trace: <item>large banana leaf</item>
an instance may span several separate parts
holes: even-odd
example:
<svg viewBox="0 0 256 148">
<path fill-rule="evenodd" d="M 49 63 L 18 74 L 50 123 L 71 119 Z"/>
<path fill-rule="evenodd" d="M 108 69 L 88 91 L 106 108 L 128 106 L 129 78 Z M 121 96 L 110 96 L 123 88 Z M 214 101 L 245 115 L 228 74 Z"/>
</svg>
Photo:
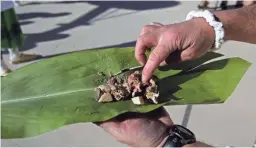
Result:
<svg viewBox="0 0 256 148">
<path fill-rule="evenodd" d="M 217 61 L 202 65 L 206 61 L 222 55 L 212 52 L 195 61 L 179 65 L 175 67 L 162 67 L 154 72 L 160 79 L 160 89 L 161 103 L 156 105 L 150 104 L 139 106 L 134 105 L 131 101 L 127 101 L 102 104 L 95 101 L 93 89 L 104 82 L 107 77 L 101 74 L 102 71 L 105 75 L 109 72 L 115 73 L 125 68 L 139 66 L 134 57 L 134 48 L 113 48 L 103 50 L 88 50 L 59 56 L 41 61 L 24 67 L 10 74 L 2 79 L 1 112 L 2 117 L 1 124 L 2 138 L 20 138 L 34 136 L 50 131 L 65 125 L 81 122 L 93 122 L 106 120 L 126 112 L 147 112 L 164 105 L 184 104 L 215 103 L 220 103 L 225 101 L 231 94 L 248 68 L 250 64 L 246 61 L 239 58 L 230 58 Z"/>
</svg>

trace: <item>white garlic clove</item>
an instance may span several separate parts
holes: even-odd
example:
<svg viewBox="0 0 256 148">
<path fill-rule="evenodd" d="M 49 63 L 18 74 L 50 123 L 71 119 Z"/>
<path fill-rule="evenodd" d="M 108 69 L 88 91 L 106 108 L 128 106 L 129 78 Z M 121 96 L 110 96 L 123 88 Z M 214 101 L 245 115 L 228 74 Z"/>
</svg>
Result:
<svg viewBox="0 0 256 148">
<path fill-rule="evenodd" d="M 137 96 L 139 97 L 135 97 L 131 99 L 134 104 L 139 105 L 145 104 L 145 102 L 142 96 Z"/>
</svg>

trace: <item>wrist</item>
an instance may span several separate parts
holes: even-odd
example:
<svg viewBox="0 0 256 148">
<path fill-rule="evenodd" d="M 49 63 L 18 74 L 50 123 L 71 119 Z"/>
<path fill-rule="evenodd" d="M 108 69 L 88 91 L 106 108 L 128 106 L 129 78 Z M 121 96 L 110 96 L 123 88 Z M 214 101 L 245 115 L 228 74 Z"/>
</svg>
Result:
<svg viewBox="0 0 256 148">
<path fill-rule="evenodd" d="M 228 17 L 230 16 L 227 16 L 231 14 L 226 12 L 228 11 L 219 11 L 213 12 L 214 15 L 218 17 L 223 24 L 223 29 L 224 27 L 225 33 L 224 40 L 233 40 L 233 38 L 232 31 L 230 31 L 230 27 L 229 22 L 234 22 L 231 20 L 235 17 Z M 233 23 L 231 26 L 231 28 L 233 24 L 234 25 Z"/>
<path fill-rule="evenodd" d="M 184 126 L 175 124 L 175 125 L 172 126 L 169 132 L 167 139 L 166 138 L 162 141 L 158 147 L 181 147 L 194 144 L 195 142 L 196 144 L 196 138 L 193 132 L 188 129 L 185 127 Z"/>
<path fill-rule="evenodd" d="M 168 134 L 157 146 L 158 147 L 163 147 L 167 140 L 169 136 Z"/>
<path fill-rule="evenodd" d="M 186 19 L 187 20 L 193 19 L 196 18 L 204 18 L 204 19 L 210 27 L 212 27 L 214 31 L 214 46 L 213 44 L 212 48 L 217 49 L 219 49 L 223 43 L 224 42 L 224 38 L 225 34 L 222 22 L 220 22 L 218 17 L 211 12 L 207 10 L 203 10 L 205 11 L 191 11 L 187 14 Z M 206 32 L 202 32 L 203 34 Z M 200 27 L 202 27 L 201 25 Z"/>
<path fill-rule="evenodd" d="M 169 130 L 165 132 L 160 138 L 150 145 L 150 147 L 163 147 L 163 146 L 168 138 L 169 136 Z"/>
<path fill-rule="evenodd" d="M 203 32 L 207 34 L 207 37 L 208 35 L 211 39 L 212 46 L 214 46 L 215 40 L 215 32 L 212 26 L 210 26 L 208 22 L 203 18 L 193 18 L 195 19 L 191 19 L 195 21 L 195 23 L 200 24 L 200 28 L 201 28 Z"/>
<path fill-rule="evenodd" d="M 163 131 L 164 132 L 158 133 L 154 133 L 157 135 L 149 135 L 149 137 L 143 140 L 135 140 L 133 144 L 131 144 L 125 143 L 128 144 L 129 146 L 136 147 L 162 147 L 165 143 L 168 137 L 169 137 L 170 129 L 168 128 Z M 153 132 L 152 134 L 154 134 Z"/>
</svg>

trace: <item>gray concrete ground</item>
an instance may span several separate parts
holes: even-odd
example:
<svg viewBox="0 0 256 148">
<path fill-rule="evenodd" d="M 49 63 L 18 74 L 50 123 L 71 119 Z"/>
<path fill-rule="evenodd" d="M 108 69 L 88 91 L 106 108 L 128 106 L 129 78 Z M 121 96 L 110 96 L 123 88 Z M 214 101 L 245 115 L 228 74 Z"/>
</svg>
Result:
<svg viewBox="0 0 256 148">
<path fill-rule="evenodd" d="M 47 56 L 79 50 L 101 47 L 134 45 L 136 39 L 142 26 L 154 21 L 160 22 L 165 24 L 184 20 L 188 11 L 196 8 L 198 2 L 187 2 L 183 1 L 181 2 L 161 3 L 161 2 L 142 5 L 114 4 L 110 6 L 97 2 L 92 3 L 82 2 L 76 3 L 72 2 L 68 3 L 45 3 L 31 4 L 25 2 L 23 6 L 17 8 L 23 31 L 26 35 L 26 45 L 21 49 L 28 53 L 38 53 Z M 228 56 L 238 56 L 247 60 L 253 63 L 230 98 L 224 104 L 212 105 L 197 105 L 189 106 L 185 105 L 177 106 L 170 106 L 166 107 L 175 123 L 185 125 L 196 133 L 197 139 L 213 145 L 220 146 L 232 145 L 237 146 L 252 146 L 256 138 L 256 106 L 256 101 L 254 93 L 255 89 L 256 67 L 256 45 L 236 42 L 226 42 L 220 51 Z M 126 146 L 119 143 L 101 129 L 90 123 L 67 126 L 39 136 L 25 139 L 20 139 L 2 140 L 2 146 L 105 146 Z M 29 63 L 9 66 L 13 69 L 21 67 Z M 7 62 L 7 55 L 3 57 Z"/>
</svg>

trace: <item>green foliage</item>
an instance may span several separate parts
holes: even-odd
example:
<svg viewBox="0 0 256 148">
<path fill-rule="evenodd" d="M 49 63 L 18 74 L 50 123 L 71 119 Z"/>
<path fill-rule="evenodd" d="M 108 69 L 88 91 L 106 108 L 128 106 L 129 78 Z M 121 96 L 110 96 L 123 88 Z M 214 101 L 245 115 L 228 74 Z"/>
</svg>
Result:
<svg viewBox="0 0 256 148">
<path fill-rule="evenodd" d="M 125 101 L 101 104 L 94 100 L 95 95 L 94 88 L 106 81 L 108 72 L 116 73 L 125 68 L 139 66 L 134 57 L 134 48 L 110 48 L 112 49 L 82 51 L 55 57 L 38 62 L 24 67 L 10 74 L 6 77 L 2 78 L 1 101 L 2 118 L 1 122 L 2 138 L 21 138 L 35 136 L 58 128 L 65 125 L 83 122 L 90 122 L 103 121 L 109 119 L 126 112 L 147 112 L 165 105 L 190 104 L 215 103 L 223 103 L 231 94 L 250 65 L 248 62 L 239 58 L 230 58 L 217 61 L 202 65 L 205 61 L 221 56 L 222 55 L 211 52 L 197 60 L 173 66 L 161 67 L 153 73 L 160 78 L 160 88 L 161 104 L 150 104 L 139 106 L 134 105 L 131 101 Z"/>
</svg>

